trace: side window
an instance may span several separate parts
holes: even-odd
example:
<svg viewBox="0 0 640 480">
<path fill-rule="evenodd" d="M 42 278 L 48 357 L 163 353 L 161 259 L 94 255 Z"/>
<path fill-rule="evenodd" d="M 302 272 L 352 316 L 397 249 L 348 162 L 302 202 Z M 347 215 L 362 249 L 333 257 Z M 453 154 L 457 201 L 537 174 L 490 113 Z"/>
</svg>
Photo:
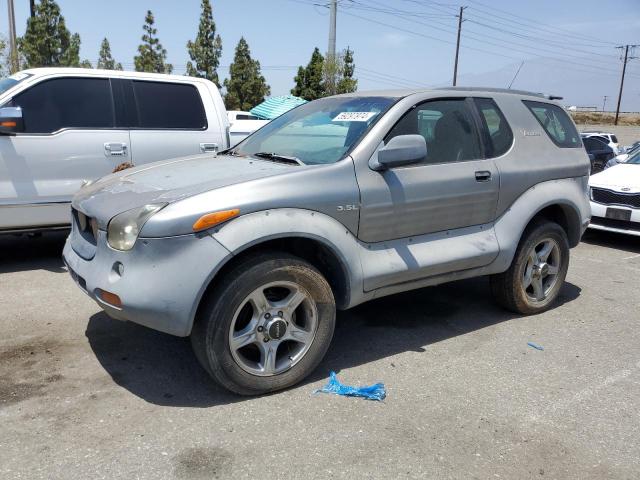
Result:
<svg viewBox="0 0 640 480">
<path fill-rule="evenodd" d="M 481 158 L 479 138 L 471 113 L 465 99 L 432 100 L 418 105 L 405 114 L 391 130 L 385 139 L 385 143 L 395 136 L 409 134 L 420 134 L 425 138 L 427 145 L 427 157 L 424 163 L 440 163 L 453 162 L 477 159 Z"/>
<path fill-rule="evenodd" d="M 487 140 L 489 147 L 488 157 L 497 157 L 502 155 L 508 151 L 513 142 L 513 133 L 506 119 L 494 101 L 489 98 L 475 98 L 474 101 L 481 115 L 480 115 L 486 131 L 489 137 Z"/>
<path fill-rule="evenodd" d="M 133 81 L 133 87 L 138 109 L 139 127 L 149 129 L 195 129 L 200 130 L 207 128 L 207 123 L 203 105 L 198 90 L 193 85 L 169 83 L 163 82 Z"/>
<path fill-rule="evenodd" d="M 582 143 L 579 135 L 573 123 L 565 111 L 559 106 L 542 102 L 523 100 L 523 102 L 529 109 L 543 128 L 552 141 L 558 146 L 562 148 L 572 148 L 581 147 Z"/>
<path fill-rule="evenodd" d="M 25 128 L 25 133 L 52 133 L 64 128 L 114 128 L 114 122 L 113 103 L 109 79 L 79 78 L 59 78 L 41 82 L 15 96 L 11 103 L 22 108 Z"/>
</svg>

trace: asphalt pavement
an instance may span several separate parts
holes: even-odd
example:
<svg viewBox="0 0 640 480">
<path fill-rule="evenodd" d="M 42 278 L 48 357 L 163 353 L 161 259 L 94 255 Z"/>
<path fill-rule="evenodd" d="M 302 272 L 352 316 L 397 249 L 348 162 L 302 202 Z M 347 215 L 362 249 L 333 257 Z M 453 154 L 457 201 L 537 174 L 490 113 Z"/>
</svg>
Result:
<svg viewBox="0 0 640 480">
<path fill-rule="evenodd" d="M 192 354 L 188 339 L 167 336 L 142 327 L 109 319 L 72 281 L 59 258 L 65 236 L 61 232 L 36 238 L 0 236 L 0 479 L 212 479 L 216 478 L 307 479 L 317 478 L 542 479 L 633 479 L 640 473 L 640 243 L 637 239 L 591 231 L 572 253 L 569 273 L 558 307 L 541 315 L 520 318 L 492 304 L 486 279 L 467 280 L 381 299 L 339 314 L 334 341 L 326 358 L 309 380 L 287 391 L 257 398 L 237 397 L 213 385 Z M 347 384 L 386 383 L 388 397 L 382 403 L 315 393 L 326 381 L 331 369 Z M 528 342 L 541 346 L 544 350 L 533 349 Z"/>
</svg>

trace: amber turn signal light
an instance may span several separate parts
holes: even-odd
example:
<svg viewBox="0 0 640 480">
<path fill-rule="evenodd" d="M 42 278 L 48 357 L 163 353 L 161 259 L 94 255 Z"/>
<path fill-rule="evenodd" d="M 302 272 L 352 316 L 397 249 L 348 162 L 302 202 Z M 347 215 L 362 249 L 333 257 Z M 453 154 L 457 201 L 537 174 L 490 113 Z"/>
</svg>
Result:
<svg viewBox="0 0 640 480">
<path fill-rule="evenodd" d="M 0 126 L 5 127 L 16 127 L 17 125 L 15 121 L 5 121 L 0 123 Z"/>
<path fill-rule="evenodd" d="M 209 213 L 204 215 L 197 220 L 193 225 L 193 231 L 196 232 L 204 230 L 212 227 L 226 221 L 239 215 L 241 211 L 238 209 L 229 210 Z"/>
<path fill-rule="evenodd" d="M 111 305 L 117 308 L 121 308 L 122 304 L 121 300 L 119 296 L 113 293 L 99 289 L 95 292 L 100 298 L 102 300 L 106 303 Z"/>
</svg>

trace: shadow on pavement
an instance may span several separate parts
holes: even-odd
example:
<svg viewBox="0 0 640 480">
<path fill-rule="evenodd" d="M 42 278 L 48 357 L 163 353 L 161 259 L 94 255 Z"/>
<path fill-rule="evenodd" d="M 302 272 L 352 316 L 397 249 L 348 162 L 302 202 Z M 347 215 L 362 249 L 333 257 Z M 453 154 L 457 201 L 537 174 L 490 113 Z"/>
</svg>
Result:
<svg viewBox="0 0 640 480">
<path fill-rule="evenodd" d="M 422 352 L 431 344 L 518 317 L 492 304 L 487 279 L 481 278 L 456 282 L 379 299 L 338 314 L 338 321 L 333 341 L 327 356 L 313 374 L 295 388 L 327 377 L 330 370 L 338 371 L 408 351 Z M 236 396 L 217 386 L 200 366 L 193 353 L 188 339 L 170 336 L 134 324 L 112 320 L 103 313 L 99 313 L 90 318 L 86 333 L 89 343 L 99 361 L 115 382 L 135 395 L 151 403 L 164 406 L 205 407 L 242 401 L 245 397 Z M 560 304 L 575 300 L 580 294 L 581 288 L 566 282 L 560 296 Z"/>
<path fill-rule="evenodd" d="M 62 257 L 62 252 L 66 238 L 69 233 L 68 229 L 59 231 L 49 232 L 33 235 L 22 234 L 18 235 L 10 234 L 0 234 L 0 274 L 6 273 L 35 270 L 45 270 L 57 273 L 65 272 Z"/>
<path fill-rule="evenodd" d="M 582 242 L 592 245 L 595 245 L 625 251 L 631 253 L 640 253 L 640 237 L 613 232 L 610 232 L 590 229 L 585 232 L 582 238 Z"/>
</svg>

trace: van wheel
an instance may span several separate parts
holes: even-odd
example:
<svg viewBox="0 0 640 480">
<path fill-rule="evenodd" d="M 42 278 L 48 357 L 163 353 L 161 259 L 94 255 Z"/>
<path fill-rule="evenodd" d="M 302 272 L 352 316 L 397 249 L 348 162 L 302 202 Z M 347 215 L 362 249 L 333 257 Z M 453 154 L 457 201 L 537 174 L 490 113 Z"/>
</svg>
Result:
<svg viewBox="0 0 640 480">
<path fill-rule="evenodd" d="M 493 295 L 498 304 L 509 310 L 521 314 L 527 315 L 539 313 L 548 309 L 554 304 L 565 280 L 569 262 L 569 248 L 566 232 L 557 224 L 549 221 L 533 223 L 525 232 L 516 251 L 514 258 L 510 267 L 506 272 L 491 276 L 490 282 Z"/>
<path fill-rule="evenodd" d="M 215 280 L 218 284 L 205 301 L 193 328 L 191 339 L 194 350 L 201 364 L 219 384 L 236 393 L 243 395 L 256 395 L 283 389 L 299 382 L 315 369 L 326 353 L 334 332 L 336 311 L 333 293 L 328 283 L 319 271 L 302 259 L 288 254 L 275 253 L 249 257 L 241 262 L 221 278 Z"/>
</svg>

